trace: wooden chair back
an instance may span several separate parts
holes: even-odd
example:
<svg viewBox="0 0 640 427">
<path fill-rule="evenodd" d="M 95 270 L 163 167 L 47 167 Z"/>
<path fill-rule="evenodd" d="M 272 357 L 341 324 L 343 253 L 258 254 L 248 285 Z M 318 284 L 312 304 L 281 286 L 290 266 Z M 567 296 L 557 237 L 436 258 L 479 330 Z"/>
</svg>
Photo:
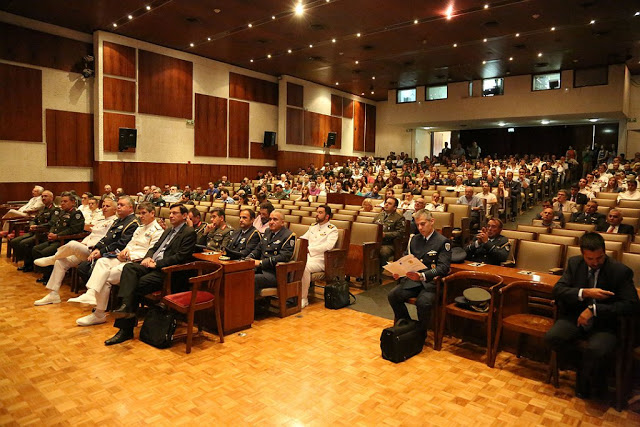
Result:
<svg viewBox="0 0 640 427">
<path fill-rule="evenodd" d="M 548 243 L 554 243 L 564 245 L 566 246 L 571 245 L 576 245 L 578 242 L 578 238 L 574 236 L 562 236 L 555 234 L 541 234 L 537 237 L 539 242 Z"/>
<path fill-rule="evenodd" d="M 636 288 L 640 288 L 640 254 L 636 253 L 623 253 L 621 258 L 621 262 L 628 267 L 633 271 L 633 276 L 634 284 Z"/>
<path fill-rule="evenodd" d="M 596 231 L 596 227 L 595 224 L 582 224 L 570 222 L 565 223 L 565 229 L 572 230 L 580 230 L 586 232 Z"/>
<path fill-rule="evenodd" d="M 501 233 L 504 236 L 511 239 L 524 240 L 536 240 L 537 233 L 531 232 L 508 230 L 503 229 Z"/>
<path fill-rule="evenodd" d="M 552 229 L 551 232 L 552 235 L 567 236 L 575 237 L 580 238 L 584 235 L 585 231 L 581 230 L 577 230 L 557 229 Z"/>
<path fill-rule="evenodd" d="M 522 270 L 526 270 L 542 272 L 547 272 L 553 268 L 560 268 L 562 265 L 564 246 L 559 244 L 545 243 L 535 241 L 521 240 L 518 246 L 518 250 L 516 258 L 516 268 Z"/>
</svg>

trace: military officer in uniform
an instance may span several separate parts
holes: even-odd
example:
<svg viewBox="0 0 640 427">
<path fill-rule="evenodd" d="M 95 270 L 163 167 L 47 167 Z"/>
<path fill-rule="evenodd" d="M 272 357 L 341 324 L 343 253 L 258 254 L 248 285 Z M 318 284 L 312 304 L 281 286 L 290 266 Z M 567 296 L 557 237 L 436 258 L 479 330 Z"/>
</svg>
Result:
<svg viewBox="0 0 640 427">
<path fill-rule="evenodd" d="M 591 200 L 585 205 L 584 212 L 578 213 L 574 213 L 571 218 L 571 222 L 583 224 L 594 224 L 597 231 L 605 231 L 607 227 L 606 226 L 607 219 L 605 215 L 597 212 L 598 204 L 595 200 Z"/>
<path fill-rule="evenodd" d="M 394 254 L 394 239 L 402 238 L 405 231 L 405 220 L 403 216 L 397 212 L 398 200 L 394 197 L 388 197 L 385 200 L 382 212 L 375 217 L 373 222 L 377 224 L 382 224 L 383 228 L 382 239 L 382 244 L 380 250 L 380 256 L 381 266 L 384 266 Z"/>
<path fill-rule="evenodd" d="M 308 305 L 308 294 L 311 275 L 312 273 L 324 271 L 324 253 L 329 250 L 334 248 L 339 234 L 337 227 L 329 222 L 332 216 L 331 208 L 325 204 L 316 208 L 316 223 L 312 224 L 304 235 L 299 238 L 308 240 L 308 254 L 304 272 L 301 279 L 302 285 L 302 299 L 301 303 L 302 309 Z"/>
<path fill-rule="evenodd" d="M 44 207 L 35 217 L 30 223 L 30 232 L 12 239 L 10 243 L 17 257 L 25 259 L 25 264 L 17 269 L 24 272 L 29 272 L 33 271 L 33 261 L 30 255 L 33 247 L 36 241 L 36 234 L 35 230 L 39 227 L 49 229 L 51 219 L 59 214 L 60 209 L 53 204 L 54 197 L 51 191 L 47 190 L 42 193 L 42 200 Z M 41 233 L 41 237 L 46 237 L 46 233 Z"/>
<path fill-rule="evenodd" d="M 47 235 L 47 241 L 34 246 L 31 252 L 31 262 L 36 259 L 49 256 L 54 255 L 61 243 L 57 238 L 60 236 L 77 234 L 82 232 L 84 228 L 84 215 L 75 208 L 76 199 L 71 192 L 63 192 L 61 195 L 61 209 L 58 215 L 55 215 L 51 222 L 51 226 Z M 42 278 L 38 279 L 38 283 L 46 283 L 48 280 L 53 268 L 47 268 Z M 25 265 L 27 262 L 28 254 L 25 254 Z"/>
<path fill-rule="evenodd" d="M 405 303 L 407 299 L 416 297 L 416 304 L 419 320 L 426 332 L 431 311 L 435 303 L 436 284 L 433 279 L 438 276 L 442 277 L 449 273 L 451 258 L 451 245 L 450 241 L 434 229 L 435 220 L 429 211 L 423 209 L 415 213 L 415 219 L 420 234 L 411 235 L 407 247 L 406 254 L 412 254 L 425 265 L 426 269 L 416 272 L 408 272 L 406 276 L 400 279 L 398 284 L 388 295 L 388 300 L 394 312 L 395 320 L 410 319 Z M 394 279 L 399 280 L 398 276 L 394 274 Z"/>
<path fill-rule="evenodd" d="M 501 235 L 503 224 L 501 220 L 494 218 L 488 221 L 487 227 L 483 227 L 481 231 L 465 249 L 467 255 L 467 259 L 472 261 L 495 265 L 499 265 L 507 260 L 510 250 L 510 246 L 508 238 Z"/>
<path fill-rule="evenodd" d="M 255 218 L 255 214 L 254 210 L 244 209 L 240 211 L 239 220 L 239 228 L 232 231 L 229 241 L 224 249 L 224 254 L 233 259 L 238 259 L 247 257 L 251 252 L 257 248 L 261 241 L 261 236 L 260 234 L 253 225 Z"/>
<path fill-rule="evenodd" d="M 226 224 L 226 220 L 224 210 L 220 208 L 214 208 L 211 212 L 211 224 L 207 224 L 207 232 L 206 237 L 207 245 L 207 249 L 218 252 L 221 252 L 227 245 L 230 240 L 231 233 L 233 228 Z"/>
<path fill-rule="evenodd" d="M 279 262 L 287 262 L 292 259 L 295 246 L 295 234 L 284 226 L 284 215 L 276 210 L 270 213 L 269 222 L 269 227 L 265 232 L 259 245 L 249 254 L 248 259 L 254 259 L 257 270 L 255 276 L 255 294 L 258 298 L 261 289 L 276 286 L 276 264 Z"/>
<path fill-rule="evenodd" d="M 163 196 L 162 191 L 158 188 L 157 188 L 153 191 L 152 195 L 152 199 L 150 200 L 153 205 L 157 207 L 165 207 L 167 204 L 163 198 Z"/>
<path fill-rule="evenodd" d="M 188 226 L 194 228 L 196 235 L 196 244 L 202 246 L 206 246 L 206 232 L 207 224 L 201 221 L 201 214 L 199 210 L 194 207 L 189 209 L 186 222 Z"/>
</svg>

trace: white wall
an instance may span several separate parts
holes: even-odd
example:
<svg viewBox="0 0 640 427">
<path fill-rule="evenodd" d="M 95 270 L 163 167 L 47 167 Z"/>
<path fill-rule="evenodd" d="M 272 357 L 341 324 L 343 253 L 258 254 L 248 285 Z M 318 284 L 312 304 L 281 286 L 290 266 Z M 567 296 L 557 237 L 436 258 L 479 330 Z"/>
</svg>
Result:
<svg viewBox="0 0 640 427">
<path fill-rule="evenodd" d="M 629 121 L 626 125 L 626 147 L 621 147 L 620 151 L 625 152 L 628 158 L 632 158 L 636 152 L 640 152 L 640 75 L 630 76 L 630 80 L 628 102 L 628 115 Z"/>
<path fill-rule="evenodd" d="M 415 131 L 415 140 L 413 153 L 411 153 L 413 158 L 417 158 L 418 160 L 422 160 L 426 156 L 430 156 L 431 148 L 431 132 L 425 129 L 417 128 Z"/>
</svg>

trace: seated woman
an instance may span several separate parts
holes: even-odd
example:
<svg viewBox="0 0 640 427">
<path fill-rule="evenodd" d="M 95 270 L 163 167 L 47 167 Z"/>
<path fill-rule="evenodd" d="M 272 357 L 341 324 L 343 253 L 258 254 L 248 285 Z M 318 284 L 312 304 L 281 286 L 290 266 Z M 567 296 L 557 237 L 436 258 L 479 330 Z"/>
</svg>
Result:
<svg viewBox="0 0 640 427">
<path fill-rule="evenodd" d="M 624 189 L 620 187 L 619 188 L 617 177 L 613 176 L 607 181 L 607 186 L 602 189 L 602 192 L 614 192 L 616 193 L 624 191 Z"/>
<path fill-rule="evenodd" d="M 360 196 L 364 196 L 368 191 L 363 181 L 363 180 L 360 179 L 356 181 L 354 189 L 354 194 Z"/>
</svg>

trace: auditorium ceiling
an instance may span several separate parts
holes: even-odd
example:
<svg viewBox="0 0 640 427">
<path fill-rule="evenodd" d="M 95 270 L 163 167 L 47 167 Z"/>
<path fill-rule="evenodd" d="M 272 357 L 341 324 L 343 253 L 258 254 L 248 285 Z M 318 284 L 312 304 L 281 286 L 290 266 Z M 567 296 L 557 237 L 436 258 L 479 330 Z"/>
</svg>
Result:
<svg viewBox="0 0 640 427">
<path fill-rule="evenodd" d="M 625 63 L 633 74 L 640 74 L 640 2 L 631 0 L 516 0 L 490 1 L 458 0 L 453 1 L 425 0 L 308 0 L 301 3 L 288 0 L 71 0 L 0 0 L 0 10 L 87 33 L 102 30 L 187 52 L 272 75 L 290 75 L 379 101 L 387 99 L 387 90 L 391 89 L 503 76 L 541 73 L 563 69 L 584 68 Z"/>
</svg>

